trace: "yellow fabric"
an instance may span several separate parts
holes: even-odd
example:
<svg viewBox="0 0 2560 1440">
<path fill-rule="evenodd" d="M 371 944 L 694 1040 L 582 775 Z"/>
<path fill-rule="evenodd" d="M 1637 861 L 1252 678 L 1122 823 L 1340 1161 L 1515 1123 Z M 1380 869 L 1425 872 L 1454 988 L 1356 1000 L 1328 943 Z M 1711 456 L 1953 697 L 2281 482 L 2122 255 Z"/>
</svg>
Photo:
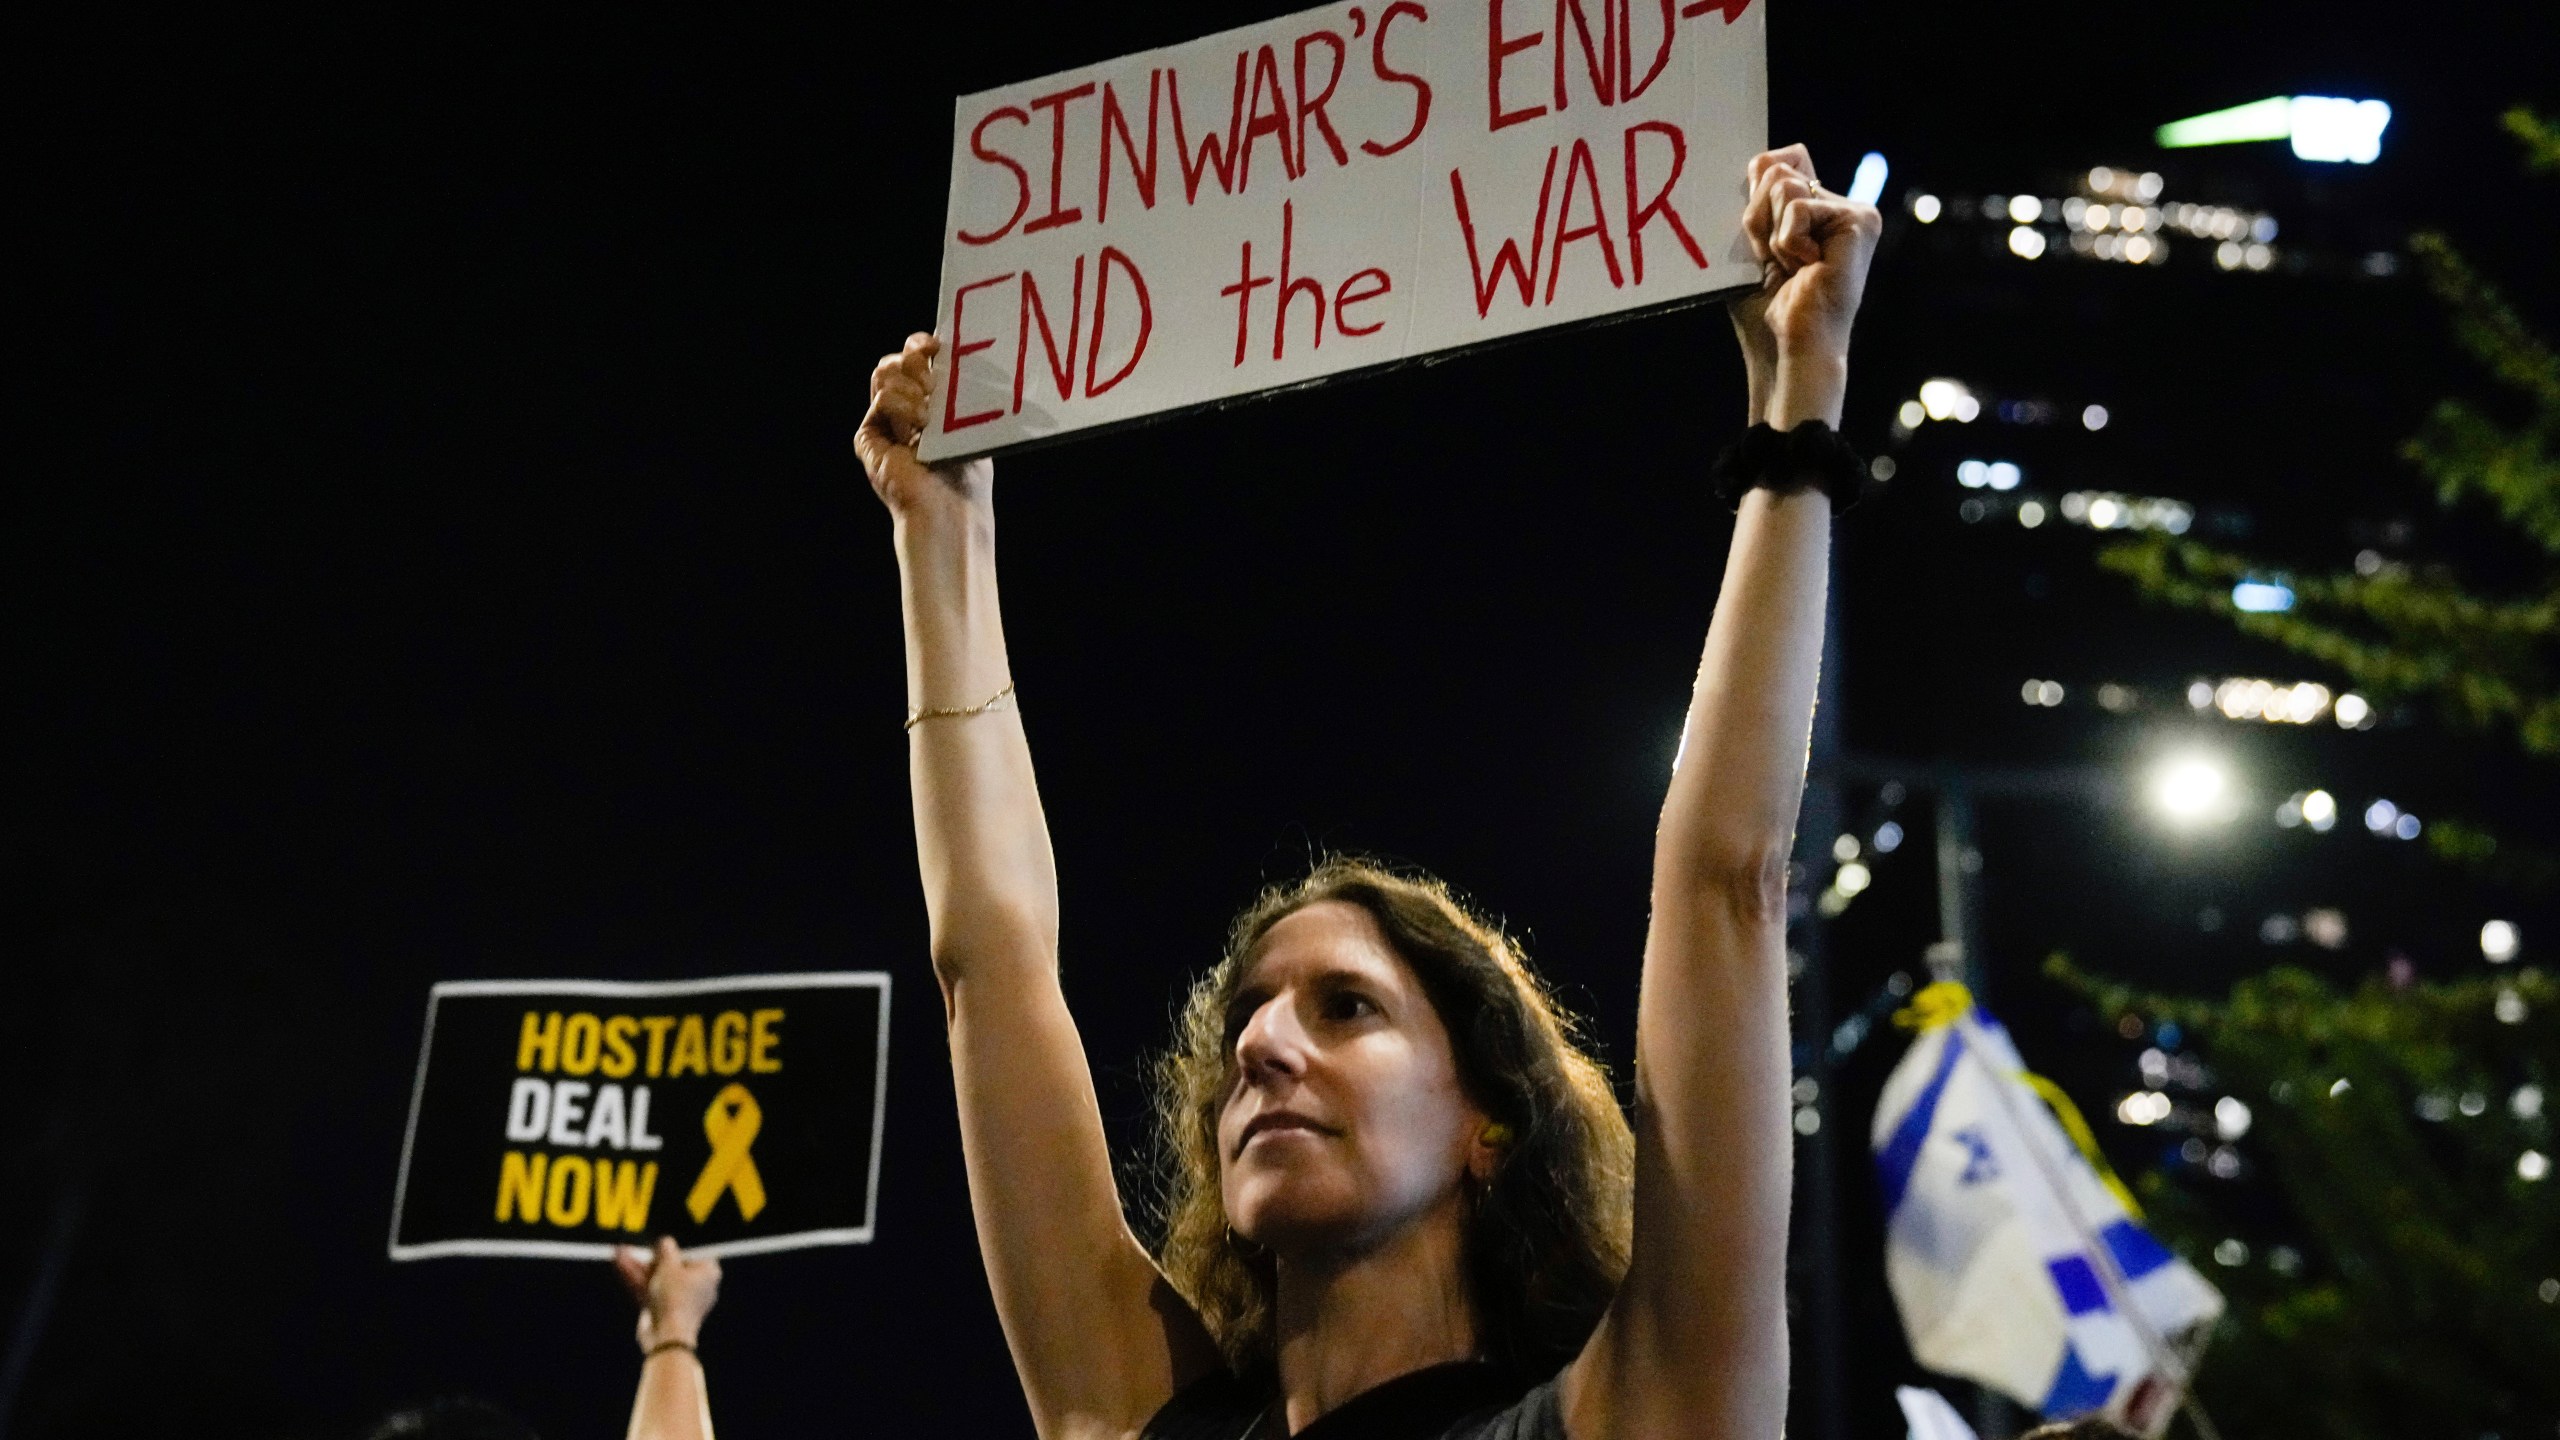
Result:
<svg viewBox="0 0 2560 1440">
<path fill-rule="evenodd" d="M 1956 981 L 1939 981 L 1926 986 L 1914 995 L 1908 1005 L 1893 1015 L 1893 1022 L 1897 1027 L 1924 1033 L 1951 1024 L 1973 1008 L 1973 1000 L 1967 987 Z"/>
<path fill-rule="evenodd" d="M 2066 1092 L 2046 1077 L 2022 1069 L 2016 1075 L 2046 1102 L 2100 1180 L 2135 1219 L 2144 1213 L 2130 1190 L 2107 1162 L 2082 1114 Z M 1898 1028 L 1924 1033 L 1953 1024 L 1974 1008 L 1969 988 L 1956 981 L 1939 981 L 1922 988 L 1905 1007 L 1891 1017 Z"/>
<path fill-rule="evenodd" d="M 2135 1219 L 2144 1218 L 2142 1207 L 2100 1151 L 2090 1128 L 2076 1105 L 2056 1083 L 2041 1075 L 2021 1070 L 2019 1075 L 2049 1106 L 2101 1181 Z"/>
</svg>

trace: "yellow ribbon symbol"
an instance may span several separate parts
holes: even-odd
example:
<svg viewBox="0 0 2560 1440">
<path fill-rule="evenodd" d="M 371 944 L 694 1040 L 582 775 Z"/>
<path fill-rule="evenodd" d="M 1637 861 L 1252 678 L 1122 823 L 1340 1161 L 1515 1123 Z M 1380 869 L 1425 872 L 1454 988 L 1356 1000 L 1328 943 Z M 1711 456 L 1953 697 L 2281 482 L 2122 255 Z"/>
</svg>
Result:
<svg viewBox="0 0 2560 1440">
<path fill-rule="evenodd" d="M 713 1148 L 709 1160 L 691 1188 L 686 1205 L 697 1224 L 705 1222 L 724 1191 L 734 1192 L 741 1218 L 752 1221 L 765 1205 L 766 1195 L 761 1177 L 749 1152 L 763 1122 L 760 1106 L 744 1085 L 732 1083 L 720 1091 L 704 1114 L 703 1125 Z"/>
</svg>

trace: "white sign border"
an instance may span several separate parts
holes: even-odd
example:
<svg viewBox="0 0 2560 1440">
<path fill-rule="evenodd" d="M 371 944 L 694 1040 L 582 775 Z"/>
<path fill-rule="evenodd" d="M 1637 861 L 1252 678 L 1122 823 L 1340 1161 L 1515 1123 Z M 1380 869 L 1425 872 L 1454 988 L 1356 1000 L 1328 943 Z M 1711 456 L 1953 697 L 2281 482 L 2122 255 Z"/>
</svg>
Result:
<svg viewBox="0 0 2560 1440">
<path fill-rule="evenodd" d="M 892 975 L 884 970 L 743 975 L 696 981 L 474 980 L 437 982 L 431 988 L 408 1116 L 404 1131 L 388 1243 L 388 1258 L 395 1262 L 460 1256 L 611 1260 L 621 1246 L 603 1242 L 540 1240 L 453 1240 L 404 1245 L 399 1241 L 415 1133 L 423 1103 L 438 1004 L 445 997 L 521 994 L 564 994 L 630 998 L 706 994 L 755 989 L 876 988 L 880 993 L 872 1131 L 864 1226 L 796 1232 L 688 1247 L 687 1254 L 710 1257 L 750 1255 L 830 1245 L 870 1243 L 875 1234 L 884 1133 Z"/>
<path fill-rule="evenodd" d="M 1027 453 L 1080 439 L 1110 436 L 1154 424 L 1206 414 L 1348 382 L 1381 377 L 1408 367 L 1434 365 L 1482 354 L 1517 342 L 1570 335 L 1609 325 L 1647 319 L 1709 304 L 1723 305 L 1758 288 L 1765 278 L 1754 268 L 1733 284 L 1562 323 L 1513 331 L 1450 347 L 1401 355 L 1372 363 L 1104 422 L 988 446 L 951 448 L 948 436 L 938 423 L 929 423 L 916 439 L 918 459 L 935 467 Z M 1206 34 L 1184 38 L 955 96 L 952 103 L 954 152 L 969 102 L 1018 86 L 1103 65 L 1148 62 L 1190 46 L 1221 40 L 1327 7 L 1320 1 L 1304 10 L 1242 22 Z M 1755 23 L 1763 27 L 1761 64 L 1755 78 L 1763 148 L 1767 147 L 1769 80 L 1765 8 Z M 936 271 L 933 334 L 942 339 L 940 306 L 951 254 L 946 234 Z M 928 406 L 939 406 L 950 366 L 937 366 Z M 956 195 L 956 172 L 945 188 Z M 943 224 L 951 224 L 947 200 Z"/>
</svg>

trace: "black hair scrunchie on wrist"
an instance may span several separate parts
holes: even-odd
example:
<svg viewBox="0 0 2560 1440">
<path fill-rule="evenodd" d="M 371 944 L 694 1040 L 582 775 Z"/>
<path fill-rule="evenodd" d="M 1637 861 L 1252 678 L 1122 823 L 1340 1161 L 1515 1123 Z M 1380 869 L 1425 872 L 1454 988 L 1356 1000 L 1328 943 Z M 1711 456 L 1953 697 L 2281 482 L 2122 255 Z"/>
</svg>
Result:
<svg viewBox="0 0 2560 1440">
<path fill-rule="evenodd" d="M 1718 456 L 1710 471 L 1717 495 L 1737 511 L 1746 492 L 1764 486 L 1787 494 L 1818 487 L 1830 497 L 1835 514 L 1852 508 L 1871 488 L 1867 463 L 1824 421 L 1806 421 L 1785 432 L 1757 423 Z"/>
</svg>

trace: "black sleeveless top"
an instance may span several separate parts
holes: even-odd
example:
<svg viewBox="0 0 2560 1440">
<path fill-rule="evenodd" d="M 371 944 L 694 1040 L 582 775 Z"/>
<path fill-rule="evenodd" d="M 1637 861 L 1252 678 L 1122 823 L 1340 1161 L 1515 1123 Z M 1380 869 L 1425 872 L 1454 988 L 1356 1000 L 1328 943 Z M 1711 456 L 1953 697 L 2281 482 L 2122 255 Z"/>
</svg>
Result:
<svg viewBox="0 0 2560 1440">
<path fill-rule="evenodd" d="M 1456 1361 L 1415 1371 L 1375 1386 L 1289 1437 L 1273 1386 L 1241 1381 L 1220 1370 L 1184 1388 L 1149 1421 L 1140 1440 L 1566 1440 L 1553 1377 L 1525 1389 L 1522 1378 L 1487 1361 Z"/>
</svg>

